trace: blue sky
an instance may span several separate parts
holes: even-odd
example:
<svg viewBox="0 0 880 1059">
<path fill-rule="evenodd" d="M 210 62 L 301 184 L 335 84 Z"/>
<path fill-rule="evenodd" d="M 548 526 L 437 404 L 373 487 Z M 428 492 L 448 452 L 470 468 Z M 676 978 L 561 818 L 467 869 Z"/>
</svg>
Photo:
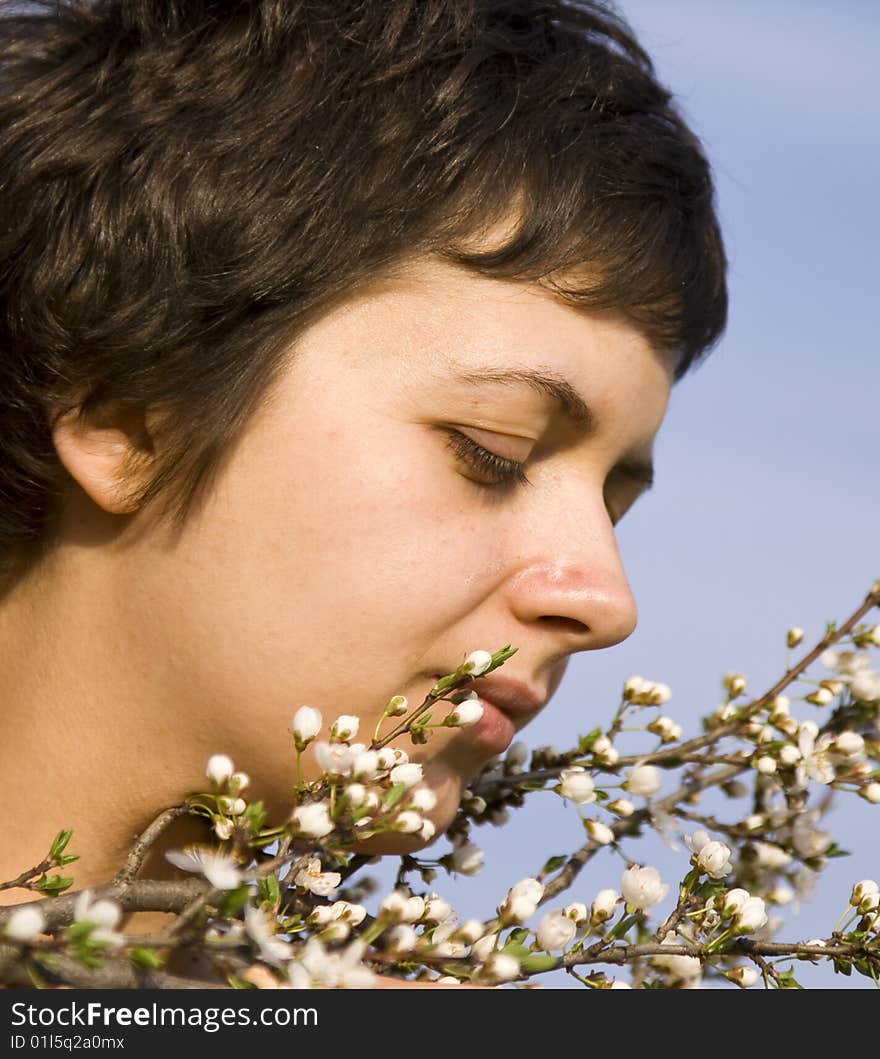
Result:
<svg viewBox="0 0 880 1059">
<path fill-rule="evenodd" d="M 875 101 L 880 97 L 880 6 L 872 0 L 624 0 L 619 4 L 706 147 L 716 175 L 720 212 L 730 259 L 731 313 L 727 334 L 705 363 L 677 386 L 656 448 L 657 484 L 621 524 L 618 539 L 640 610 L 639 627 L 629 640 L 608 652 L 576 655 L 549 709 L 523 734 L 528 745 L 570 746 L 575 735 L 611 719 L 622 682 L 634 673 L 670 684 L 674 696 L 665 711 L 695 735 L 700 717 L 722 701 L 721 677 L 729 668 L 746 674 L 751 695 L 769 687 L 785 668 L 785 629 L 797 624 L 815 641 L 828 621 L 848 617 L 880 573 L 880 415 L 880 366 L 877 338 L 880 152 Z M 548 856 L 576 847 L 582 834 L 575 810 L 550 793 L 535 795 L 506 828 L 475 828 L 474 837 L 487 851 L 487 864 L 480 876 L 455 882 L 440 875 L 434 885 L 465 915 L 489 915 L 507 885 L 538 870 Z M 857 879 L 880 876 L 880 807 L 840 795 L 825 824 L 852 856 L 831 861 L 811 900 L 789 915 L 778 940 L 801 940 L 829 933 Z M 623 861 L 610 853 L 599 858 L 573 888 L 569 899 L 589 901 L 602 886 L 617 886 Z M 687 852 L 646 841 L 629 844 L 627 852 L 657 866 L 672 884 L 686 871 Z M 835 988 L 873 987 L 865 980 L 798 963 L 795 968 L 803 984 Z M 800 719 L 820 712 L 800 702 L 793 710 Z M 571 981 L 561 976 L 545 984 L 565 988 Z"/>
</svg>

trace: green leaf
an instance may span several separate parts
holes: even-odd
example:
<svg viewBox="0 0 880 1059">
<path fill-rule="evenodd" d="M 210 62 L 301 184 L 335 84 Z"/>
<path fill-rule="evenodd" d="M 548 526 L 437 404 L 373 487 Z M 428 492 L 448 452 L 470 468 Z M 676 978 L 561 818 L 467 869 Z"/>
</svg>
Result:
<svg viewBox="0 0 880 1059">
<path fill-rule="evenodd" d="M 162 967 L 164 962 L 161 956 L 153 950 L 142 946 L 136 946 L 131 949 L 128 956 L 133 964 L 146 970 L 154 970 Z"/>
<path fill-rule="evenodd" d="M 381 804 L 386 809 L 391 808 L 401 800 L 404 794 L 408 789 L 407 785 L 402 783 L 396 783 L 391 788 L 383 797 Z"/>
<path fill-rule="evenodd" d="M 49 853 L 49 860 L 57 861 L 66 847 L 73 833 L 72 829 L 67 830 L 60 830 L 53 840 Z"/>
<path fill-rule="evenodd" d="M 227 915 L 234 915 L 247 905 L 249 894 L 249 888 L 246 883 L 242 883 L 239 887 L 224 894 L 218 904 L 221 911 Z"/>
<path fill-rule="evenodd" d="M 51 876 L 44 876 L 35 884 L 37 889 L 42 893 L 48 896 L 56 896 L 62 893 L 70 887 L 75 880 L 71 877 L 63 877 L 60 875 L 56 874 Z"/>
<path fill-rule="evenodd" d="M 578 741 L 577 745 L 579 753 L 587 753 L 602 733 L 601 727 L 596 727 L 586 735 L 578 736 Z"/>
<path fill-rule="evenodd" d="M 506 944 L 522 945 L 528 937 L 530 932 L 525 928 L 514 928 L 508 936 Z"/>
<path fill-rule="evenodd" d="M 558 958 L 551 955 L 533 953 L 523 958 L 520 962 L 520 970 L 526 973 L 532 973 L 550 970 L 557 966 Z"/>
<path fill-rule="evenodd" d="M 262 801 L 257 801 L 247 805 L 244 816 L 252 830 L 256 831 L 263 827 L 267 818 L 267 814 Z"/>
<path fill-rule="evenodd" d="M 499 951 L 515 957 L 521 962 L 530 955 L 529 950 L 520 944 L 514 943 L 508 941 Z"/>
<path fill-rule="evenodd" d="M 259 898 L 261 902 L 267 903 L 273 907 L 277 907 L 280 903 L 280 888 L 277 875 L 273 873 L 260 879 L 258 885 Z"/>
<path fill-rule="evenodd" d="M 550 857 L 545 863 L 539 874 L 543 876 L 556 871 L 563 867 L 567 860 L 567 856 L 563 854 Z"/>
<path fill-rule="evenodd" d="M 56 862 L 59 867 L 76 861 L 80 859 L 79 855 L 63 855 L 56 858 Z"/>
</svg>

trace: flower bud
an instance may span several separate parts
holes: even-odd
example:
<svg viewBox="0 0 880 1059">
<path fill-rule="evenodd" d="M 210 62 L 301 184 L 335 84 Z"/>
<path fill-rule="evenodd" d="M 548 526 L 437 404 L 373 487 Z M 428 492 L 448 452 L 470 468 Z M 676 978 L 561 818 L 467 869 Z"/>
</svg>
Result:
<svg viewBox="0 0 880 1059">
<path fill-rule="evenodd" d="M 484 712 L 484 706 L 476 699 L 468 698 L 454 706 L 443 722 L 446 727 L 471 727 L 480 721 Z"/>
<path fill-rule="evenodd" d="M 779 759 L 782 764 L 789 766 L 794 765 L 801 757 L 800 751 L 792 744 L 788 743 L 779 749 Z"/>
<path fill-rule="evenodd" d="M 566 916 L 575 923 L 576 927 L 586 923 L 589 917 L 589 913 L 585 904 L 578 902 L 574 902 L 564 907 L 563 911 Z"/>
<path fill-rule="evenodd" d="M 206 773 L 207 777 L 215 784 L 219 786 L 224 784 L 232 775 L 234 770 L 234 766 L 230 757 L 224 754 L 215 754 L 210 757 L 207 764 Z"/>
<path fill-rule="evenodd" d="M 556 789 L 560 796 L 571 801 L 576 804 L 587 804 L 596 801 L 594 781 L 582 766 L 572 766 L 561 771 L 559 777 L 559 784 Z"/>
<path fill-rule="evenodd" d="M 593 925 L 597 925 L 606 921 L 614 915 L 615 909 L 621 898 L 619 893 L 612 889 L 603 889 L 597 895 L 591 904 L 590 913 L 590 920 Z"/>
<path fill-rule="evenodd" d="M 320 711 L 309 706 L 301 706 L 296 712 L 293 718 L 292 727 L 297 749 L 301 750 L 313 740 L 320 730 L 322 725 L 322 719 Z"/>
<path fill-rule="evenodd" d="M 871 804 L 880 804 L 880 782 L 875 781 L 867 784 L 859 790 L 859 795 Z"/>
<path fill-rule="evenodd" d="M 590 839 L 600 845 L 607 845 L 615 842 L 615 836 L 613 830 L 607 825 L 600 821 L 593 819 L 584 820 L 584 827 Z"/>
<path fill-rule="evenodd" d="M 637 765 L 632 768 L 628 777 L 621 786 L 631 794 L 649 797 L 658 792 L 661 786 L 660 772 L 656 767 L 649 765 Z"/>
<path fill-rule="evenodd" d="M 626 818 L 632 816 L 635 811 L 635 805 L 629 799 L 623 798 L 618 798 L 606 803 L 605 809 L 618 816 Z"/>
<path fill-rule="evenodd" d="M 409 707 L 408 700 L 404 695 L 396 695 L 391 698 L 386 706 L 385 711 L 386 715 L 390 717 L 403 716 L 407 711 Z"/>
<path fill-rule="evenodd" d="M 748 988 L 752 986 L 759 980 L 760 976 L 758 970 L 753 967 L 745 965 L 741 965 L 726 973 L 727 978 L 742 988 Z M 795 646 L 791 643 L 790 646 Z"/>
<path fill-rule="evenodd" d="M 562 950 L 574 939 L 577 929 L 575 923 L 561 910 L 554 910 L 546 913 L 541 919 L 536 931 L 536 939 L 540 948 L 547 951 Z"/>
<path fill-rule="evenodd" d="M 863 737 L 858 733 L 846 730 L 840 733 L 836 736 L 832 745 L 833 749 L 847 756 L 855 756 L 862 753 L 865 745 Z"/>
<path fill-rule="evenodd" d="M 43 932 L 46 926 L 46 921 L 44 915 L 40 909 L 29 905 L 25 905 L 13 911 L 8 920 L 4 929 L 5 936 L 18 942 L 30 942 Z"/>
<path fill-rule="evenodd" d="M 809 702 L 817 706 L 826 706 L 833 700 L 834 696 L 828 688 L 820 686 L 814 690 L 811 694 L 805 696 L 805 701 Z"/>
<path fill-rule="evenodd" d="M 791 627 L 787 633 L 787 646 L 792 649 L 802 642 L 804 635 L 804 630 L 798 627 Z"/>
<path fill-rule="evenodd" d="M 331 727 L 331 741 L 337 741 L 348 742 L 356 737 L 359 727 L 359 717 L 351 715 L 340 715 L 333 723 Z"/>
<path fill-rule="evenodd" d="M 401 783 L 408 787 L 412 787 L 421 782 L 423 775 L 422 765 L 417 763 L 411 763 L 399 764 L 390 770 L 390 779 L 393 784 Z"/>
<path fill-rule="evenodd" d="M 477 977 L 482 981 L 497 983 L 511 981 L 518 977 L 520 972 L 519 963 L 515 957 L 506 953 L 494 952 L 488 958 L 485 963 L 481 966 Z"/>
<path fill-rule="evenodd" d="M 488 652 L 484 650 L 478 650 L 471 653 L 460 668 L 465 672 L 475 676 L 479 676 L 483 674 L 488 670 L 492 663 L 492 655 Z"/>
<path fill-rule="evenodd" d="M 484 851 L 473 843 L 468 842 L 454 848 L 449 858 L 451 870 L 460 874 L 470 876 L 475 875 L 482 869 L 484 858 Z"/>
<path fill-rule="evenodd" d="M 858 882 L 853 888 L 849 904 L 863 914 L 880 905 L 880 890 L 876 881 L 868 879 Z"/>
<path fill-rule="evenodd" d="M 725 674 L 722 682 L 724 687 L 731 699 L 740 696 L 744 691 L 746 687 L 746 679 L 744 675 L 733 672 L 729 672 Z"/>
<path fill-rule="evenodd" d="M 754 760 L 754 764 L 758 772 L 765 775 L 770 775 L 776 772 L 777 766 L 775 759 L 767 755 L 763 755 Z"/>
<path fill-rule="evenodd" d="M 421 829 L 423 821 L 421 815 L 417 812 L 410 810 L 404 810 L 397 815 L 393 822 L 392 826 L 393 830 L 404 834 L 415 833 Z"/>
</svg>

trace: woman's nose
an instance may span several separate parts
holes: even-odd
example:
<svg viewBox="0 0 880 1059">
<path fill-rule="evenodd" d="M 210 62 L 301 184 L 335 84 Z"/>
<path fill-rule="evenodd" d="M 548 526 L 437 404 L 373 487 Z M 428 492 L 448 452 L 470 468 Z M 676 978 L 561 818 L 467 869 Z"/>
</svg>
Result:
<svg viewBox="0 0 880 1059">
<path fill-rule="evenodd" d="M 546 626 L 552 626 L 563 641 L 559 649 L 567 653 L 613 646 L 630 636 L 637 624 L 637 606 L 624 569 L 610 517 L 600 496 L 594 500 L 570 505 L 563 511 L 561 503 L 537 528 L 533 520 L 518 549 L 521 560 L 509 586 L 512 593 L 512 606 L 521 621 L 531 625 L 539 619 Z"/>
</svg>

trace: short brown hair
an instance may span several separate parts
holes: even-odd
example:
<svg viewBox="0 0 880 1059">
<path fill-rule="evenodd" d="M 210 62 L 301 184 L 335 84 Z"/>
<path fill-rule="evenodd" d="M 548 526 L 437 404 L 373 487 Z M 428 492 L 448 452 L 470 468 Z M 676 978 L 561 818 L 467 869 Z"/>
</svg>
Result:
<svg viewBox="0 0 880 1059">
<path fill-rule="evenodd" d="M 677 380 L 719 338 L 726 320 L 726 264 L 708 161 L 627 25 L 608 3 L 554 0 L 140 0 L 0 0 L 0 557 L 22 544 L 45 540 L 69 481 L 50 437 L 55 417 L 78 407 L 84 415 L 108 401 L 164 409 L 155 457 L 137 485 L 138 503 L 165 496 L 165 511 L 181 521 L 267 388 L 296 334 L 315 316 L 410 255 L 430 251 L 488 276 L 540 280 L 577 305 L 621 312 L 657 347 L 678 352 Z M 479 253 L 467 239 L 506 215 L 517 201 L 519 223 L 504 244 Z M 556 282 L 561 275 L 585 277 L 578 284 Z"/>
</svg>

